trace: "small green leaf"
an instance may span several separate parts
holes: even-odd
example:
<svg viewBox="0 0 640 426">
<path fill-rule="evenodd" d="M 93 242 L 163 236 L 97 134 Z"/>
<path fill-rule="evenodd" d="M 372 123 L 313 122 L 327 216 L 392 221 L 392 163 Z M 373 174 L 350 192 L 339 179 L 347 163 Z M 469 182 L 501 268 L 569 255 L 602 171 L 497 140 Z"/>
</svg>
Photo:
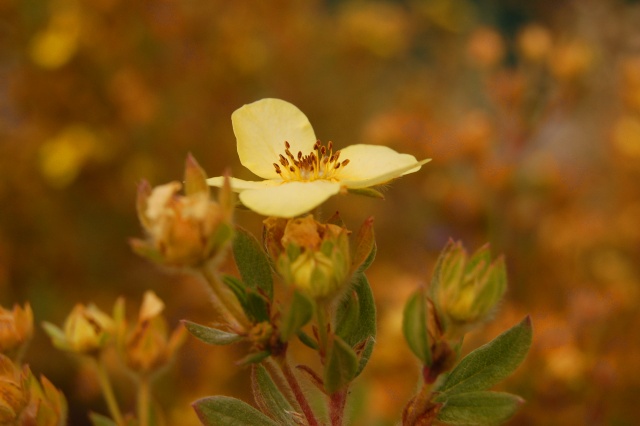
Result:
<svg viewBox="0 0 640 426">
<path fill-rule="evenodd" d="M 279 424 L 289 426 L 297 426 L 294 418 L 296 411 L 291 404 L 276 385 L 266 368 L 261 365 L 257 364 L 252 367 L 251 376 L 253 394 L 257 404 L 263 412 L 267 413 Z"/>
<path fill-rule="evenodd" d="M 103 415 L 97 413 L 91 412 L 90 411 L 89 416 L 90 420 L 93 426 L 117 426 L 117 423 L 111 419 Z"/>
<path fill-rule="evenodd" d="M 297 331 L 297 335 L 300 341 L 304 344 L 312 349 L 317 350 L 318 350 L 319 347 L 317 342 L 310 336 L 301 330 Z"/>
<path fill-rule="evenodd" d="M 248 317 L 255 323 L 269 321 L 270 317 L 270 313 L 269 302 L 266 297 L 251 288 L 246 288 L 246 302 L 243 308 Z"/>
<path fill-rule="evenodd" d="M 256 289 L 261 289 L 268 297 L 271 301 L 273 297 L 273 281 L 271 265 L 267 255 L 256 238 L 251 234 L 242 228 L 238 227 L 236 235 L 233 242 L 233 251 L 237 266 L 243 281 L 250 287 Z"/>
<path fill-rule="evenodd" d="M 192 404 L 200 421 L 206 426 L 235 426 L 239 425 L 248 426 L 278 426 L 278 424 L 267 416 L 248 404 L 235 398 L 224 396 L 214 396 L 200 399 Z"/>
<path fill-rule="evenodd" d="M 352 291 L 343 301 L 344 308 L 339 310 L 336 319 L 336 332 L 338 335 L 345 336 L 351 334 L 359 325 L 359 317 L 360 309 L 358 296 L 355 291 Z"/>
<path fill-rule="evenodd" d="M 432 362 L 430 343 L 427 325 L 427 303 L 423 288 L 420 288 L 409 298 L 404 308 L 402 329 L 406 340 L 412 352 L 419 358 L 423 365 L 430 366 Z"/>
<path fill-rule="evenodd" d="M 379 191 L 375 189 L 371 188 L 351 188 L 347 190 L 349 191 L 348 192 L 353 194 L 366 196 L 374 198 L 383 199 L 384 199 L 384 195 Z"/>
<path fill-rule="evenodd" d="M 293 335 L 297 334 L 300 329 L 310 321 L 313 315 L 314 307 L 313 302 L 306 296 L 301 293 L 296 291 L 293 295 L 289 309 L 283 316 L 283 317 L 280 329 L 280 338 L 282 342 L 287 342 Z"/>
<path fill-rule="evenodd" d="M 246 295 L 245 291 L 247 287 L 241 280 L 234 276 L 225 274 L 222 277 L 222 281 L 234 294 L 241 305 L 244 306 L 246 305 Z"/>
<path fill-rule="evenodd" d="M 485 390 L 504 379 L 518 367 L 524 359 L 530 347 L 532 339 L 532 329 L 531 320 L 528 316 L 518 324 L 500 335 L 490 342 L 473 351 L 464 358 L 460 362 L 448 376 L 438 391 L 449 395 Z"/>
<path fill-rule="evenodd" d="M 447 396 L 443 406 L 438 414 L 437 419 L 442 422 L 454 425 L 488 425 L 501 424 L 510 418 L 525 401 L 521 398 L 512 394 L 500 392 L 482 391 L 451 395 Z"/>
<path fill-rule="evenodd" d="M 196 338 L 210 345 L 228 345 L 240 341 L 243 337 L 243 336 L 208 327 L 185 320 L 182 320 L 183 323 L 188 331 Z"/>
<path fill-rule="evenodd" d="M 271 355 L 270 351 L 264 350 L 266 351 L 253 352 L 242 358 L 236 362 L 237 365 L 244 366 L 255 364 L 259 363 Z"/>
<path fill-rule="evenodd" d="M 355 273 L 352 279 L 353 289 L 356 293 L 359 305 L 359 309 L 357 321 L 358 327 L 340 327 L 340 321 L 335 331 L 346 343 L 353 347 L 362 342 L 366 342 L 364 349 L 360 353 L 360 361 L 356 376 L 361 372 L 367 363 L 372 352 L 375 341 L 376 331 L 376 308 L 372 292 L 366 276 L 362 273 Z M 349 307 L 349 302 L 346 298 L 338 307 L 336 317 L 338 319 L 346 317 L 346 311 Z"/>
<path fill-rule="evenodd" d="M 358 367 L 358 362 L 356 353 L 351 347 L 338 336 L 334 334 L 332 343 L 328 352 L 326 365 L 324 371 L 324 386 L 327 393 L 332 394 L 352 381 L 356 375 Z"/>
</svg>

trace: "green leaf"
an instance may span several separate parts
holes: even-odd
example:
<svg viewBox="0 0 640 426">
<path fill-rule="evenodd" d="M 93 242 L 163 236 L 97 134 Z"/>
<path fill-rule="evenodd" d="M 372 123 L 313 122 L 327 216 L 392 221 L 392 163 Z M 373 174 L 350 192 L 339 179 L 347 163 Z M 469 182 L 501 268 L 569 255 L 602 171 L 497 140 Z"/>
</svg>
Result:
<svg viewBox="0 0 640 426">
<path fill-rule="evenodd" d="M 306 296 L 301 293 L 296 291 L 293 295 L 289 309 L 283 316 L 283 317 L 280 329 L 280 338 L 282 342 L 286 342 L 302 328 L 306 324 L 310 321 L 313 315 L 314 307 L 313 302 Z"/>
<path fill-rule="evenodd" d="M 256 289 L 261 289 L 268 297 L 271 301 L 273 297 L 273 281 L 271 265 L 267 255 L 256 238 L 251 234 L 238 226 L 236 236 L 233 241 L 233 251 L 237 266 L 243 281 L 250 287 Z"/>
<path fill-rule="evenodd" d="M 337 323 L 336 332 L 347 344 L 354 348 L 358 343 L 366 342 L 365 346 L 359 355 L 360 359 L 359 366 L 356 376 L 358 376 L 367 363 L 373 350 L 376 333 L 376 308 L 372 292 L 366 276 L 362 273 L 355 273 L 352 279 L 353 289 L 357 296 L 359 307 L 357 321 L 358 327 L 347 327 L 346 322 L 340 320 L 346 317 L 349 306 L 349 299 L 345 299 L 338 307 L 336 317 L 338 319 Z"/>
<path fill-rule="evenodd" d="M 448 376 L 438 391 L 450 395 L 485 390 L 504 379 L 516 369 L 524 359 L 530 347 L 532 339 L 532 327 L 531 320 L 528 316 L 518 324 L 500 335 L 490 342 L 473 351 L 464 358 L 460 362 Z"/>
<path fill-rule="evenodd" d="M 258 323 L 270 320 L 270 313 L 269 302 L 266 297 L 259 293 L 255 290 L 250 288 L 246 288 L 246 302 L 243 307 L 246 314 L 254 323 Z"/>
<path fill-rule="evenodd" d="M 341 336 L 346 336 L 356 331 L 359 326 L 359 319 L 360 307 L 358 295 L 353 289 L 348 296 L 342 302 L 342 309 L 339 310 L 336 319 L 336 333 Z"/>
<path fill-rule="evenodd" d="M 271 352 L 267 350 L 262 351 L 250 353 L 246 356 L 237 361 L 236 360 L 236 364 L 241 366 L 245 366 L 259 363 L 271 355 Z"/>
<path fill-rule="evenodd" d="M 384 195 L 379 191 L 375 189 L 371 188 L 350 188 L 349 187 L 348 192 L 353 194 L 371 197 L 373 198 L 384 199 Z"/>
<path fill-rule="evenodd" d="M 111 419 L 103 415 L 97 413 L 91 412 L 89 415 L 90 420 L 93 426 L 117 426 L 117 423 Z"/>
<path fill-rule="evenodd" d="M 238 279 L 238 278 L 231 275 L 224 274 L 222 277 L 222 281 L 234 294 L 241 305 L 244 306 L 246 305 L 246 295 L 245 291 L 247 287 L 242 280 Z"/>
<path fill-rule="evenodd" d="M 257 364 L 252 367 L 251 376 L 253 394 L 257 404 L 262 411 L 270 415 L 278 424 L 290 426 L 296 426 L 297 424 L 294 419 L 296 411 L 291 404 L 276 385 L 266 368 L 261 365 Z"/>
<path fill-rule="evenodd" d="M 409 298 L 404 308 L 402 329 L 406 340 L 412 352 L 419 358 L 423 365 L 431 366 L 432 360 L 429 336 L 427 325 L 427 303 L 423 288 L 420 288 Z"/>
<path fill-rule="evenodd" d="M 314 339 L 303 331 L 299 330 L 297 333 L 297 335 L 300 341 L 305 345 L 311 348 L 311 349 L 318 350 L 319 346 L 315 339 Z"/>
<path fill-rule="evenodd" d="M 192 404 L 200 421 L 206 426 L 235 426 L 239 425 L 248 426 L 278 426 L 278 424 L 267 416 L 248 404 L 235 398 L 224 396 L 213 396 L 200 399 Z"/>
<path fill-rule="evenodd" d="M 196 338 L 210 345 L 228 345 L 239 341 L 244 337 L 235 333 L 231 333 L 198 324 L 186 320 L 182 320 L 183 323 L 188 331 Z"/>
<path fill-rule="evenodd" d="M 501 424 L 510 418 L 525 401 L 521 398 L 512 394 L 500 392 L 481 391 L 449 395 L 446 399 L 442 408 L 438 414 L 437 419 L 445 423 L 455 425 L 488 425 Z"/>
<path fill-rule="evenodd" d="M 334 334 L 331 346 L 327 355 L 327 360 L 324 371 L 324 385 L 326 392 L 330 395 L 342 388 L 354 379 L 357 373 L 358 365 L 358 360 L 355 351 L 345 342 L 338 336 Z"/>
</svg>

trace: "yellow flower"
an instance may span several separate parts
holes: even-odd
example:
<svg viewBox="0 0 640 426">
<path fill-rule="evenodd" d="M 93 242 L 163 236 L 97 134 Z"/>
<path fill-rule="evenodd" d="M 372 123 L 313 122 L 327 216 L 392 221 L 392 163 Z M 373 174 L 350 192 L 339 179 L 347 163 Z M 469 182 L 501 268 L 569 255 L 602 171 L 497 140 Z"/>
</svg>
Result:
<svg viewBox="0 0 640 426">
<path fill-rule="evenodd" d="M 116 325 L 112 318 L 98 309 L 95 305 L 91 304 L 87 306 L 81 304 L 77 304 L 67 318 L 62 329 L 48 322 L 43 323 L 44 330 L 52 339 L 53 344 L 59 349 L 80 354 L 90 354 L 98 351 L 104 347 L 115 330 Z"/>
<path fill-rule="evenodd" d="M 14 305 L 12 312 L 0 306 L 0 353 L 8 354 L 12 354 L 19 350 L 31 339 L 33 332 L 33 313 L 29 304 L 28 302 L 23 309 L 18 305 Z"/>
<path fill-rule="evenodd" d="M 318 141 L 306 116 L 294 105 L 280 99 L 264 99 L 241 107 L 232 114 L 232 122 L 237 141 L 237 148 L 241 163 L 265 181 L 248 181 L 232 178 L 231 183 L 232 190 L 239 193 L 239 197 L 244 205 L 262 215 L 291 218 L 312 210 L 330 197 L 346 190 L 361 190 L 385 183 L 406 174 L 416 172 L 427 160 L 417 161 L 414 156 L 397 152 L 385 146 L 357 144 L 335 151 L 331 141 L 326 147 Z M 208 178 L 209 186 L 223 187 L 224 177 Z"/>
</svg>

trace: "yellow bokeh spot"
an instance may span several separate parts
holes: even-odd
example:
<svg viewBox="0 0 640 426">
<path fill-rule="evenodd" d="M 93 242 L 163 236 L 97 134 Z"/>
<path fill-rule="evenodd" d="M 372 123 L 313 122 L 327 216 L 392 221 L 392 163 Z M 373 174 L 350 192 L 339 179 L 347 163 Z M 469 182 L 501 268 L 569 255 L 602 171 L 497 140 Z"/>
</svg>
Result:
<svg viewBox="0 0 640 426">
<path fill-rule="evenodd" d="M 71 125 L 64 129 L 56 136 L 44 142 L 40 149 L 39 169 L 42 175 L 51 186 L 58 188 L 63 188 L 73 182 L 78 175 L 82 167 L 89 158 L 93 156 L 99 146 L 99 141 L 96 135 L 88 127 L 81 125 Z"/>
<path fill-rule="evenodd" d="M 79 13 L 76 10 L 72 9 L 63 11 L 53 15 L 47 27 L 43 30 L 35 34 L 31 41 L 29 53 L 33 62 L 43 68 L 50 69 L 55 69 L 60 67 L 67 63 L 77 51 L 80 32 L 80 28 L 81 22 Z"/>
<path fill-rule="evenodd" d="M 640 120 L 632 116 L 622 116 L 615 122 L 613 132 L 613 142 L 616 149 L 623 155 L 633 158 L 640 158 Z"/>
</svg>

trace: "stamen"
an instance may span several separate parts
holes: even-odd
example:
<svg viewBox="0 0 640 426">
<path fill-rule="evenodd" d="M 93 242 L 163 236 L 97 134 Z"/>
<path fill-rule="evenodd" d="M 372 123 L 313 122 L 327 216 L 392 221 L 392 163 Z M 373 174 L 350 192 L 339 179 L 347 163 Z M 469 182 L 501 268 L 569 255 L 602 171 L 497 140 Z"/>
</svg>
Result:
<svg viewBox="0 0 640 426">
<path fill-rule="evenodd" d="M 306 156 L 302 151 L 298 151 L 295 156 L 291 151 L 291 144 L 287 141 L 284 142 L 285 148 L 284 155 L 280 154 L 278 159 L 280 164 L 273 163 L 277 173 L 286 181 L 293 180 L 300 181 L 312 181 L 317 179 L 330 180 L 336 181 L 339 170 L 349 164 L 349 159 L 339 162 L 340 151 L 333 152 L 333 142 L 329 141 L 326 147 L 319 140 L 314 143 L 312 150 Z"/>
</svg>

